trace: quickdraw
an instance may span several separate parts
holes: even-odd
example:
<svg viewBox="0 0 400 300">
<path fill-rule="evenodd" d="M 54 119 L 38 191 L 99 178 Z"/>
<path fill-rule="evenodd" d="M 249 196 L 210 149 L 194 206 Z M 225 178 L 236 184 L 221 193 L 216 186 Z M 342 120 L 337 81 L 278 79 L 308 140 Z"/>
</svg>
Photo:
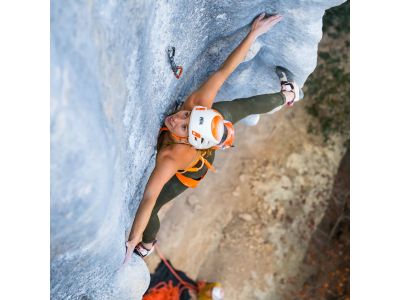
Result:
<svg viewBox="0 0 400 300">
<path fill-rule="evenodd" d="M 183 67 L 181 66 L 177 66 L 174 60 L 175 52 L 175 47 L 168 47 L 167 52 L 169 60 L 171 67 L 172 70 L 176 78 L 179 79 L 181 76 L 183 72 Z"/>
</svg>

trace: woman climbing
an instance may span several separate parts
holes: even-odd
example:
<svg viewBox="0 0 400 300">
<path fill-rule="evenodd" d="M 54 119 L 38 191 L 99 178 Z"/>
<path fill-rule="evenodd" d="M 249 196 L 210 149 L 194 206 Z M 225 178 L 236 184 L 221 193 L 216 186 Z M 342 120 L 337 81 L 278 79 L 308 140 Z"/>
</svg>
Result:
<svg viewBox="0 0 400 300">
<path fill-rule="evenodd" d="M 214 99 L 223 83 L 243 60 L 252 44 L 259 36 L 267 32 L 283 18 L 279 15 L 264 18 L 266 14 L 261 14 L 253 23 L 250 31 L 240 44 L 229 56 L 220 69 L 210 76 L 203 85 L 189 96 L 178 111 L 166 118 L 158 138 L 158 150 L 155 167 L 146 185 L 143 197 L 136 214 L 126 246 L 125 262 L 129 261 L 133 251 L 143 257 L 149 255 L 153 250 L 160 224 L 157 214 L 160 208 L 188 188 L 196 186 L 212 166 L 216 149 L 223 149 L 232 146 L 234 135 L 233 124 L 249 115 L 272 112 L 279 109 L 285 105 L 291 105 L 302 98 L 302 92 L 294 81 L 293 74 L 281 67 L 276 68 L 281 84 L 281 92 L 273 94 L 265 94 L 252 97 L 214 103 Z"/>
</svg>

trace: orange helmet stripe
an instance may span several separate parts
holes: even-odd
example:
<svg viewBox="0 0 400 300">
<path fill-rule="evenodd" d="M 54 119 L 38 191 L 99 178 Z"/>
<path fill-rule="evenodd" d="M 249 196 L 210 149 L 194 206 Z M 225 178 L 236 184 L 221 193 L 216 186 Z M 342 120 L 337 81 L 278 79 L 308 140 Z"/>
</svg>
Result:
<svg viewBox="0 0 400 300">
<path fill-rule="evenodd" d="M 192 130 L 192 133 L 195 137 L 200 138 L 201 138 L 201 135 L 195 131 Z"/>
<path fill-rule="evenodd" d="M 222 117 L 219 116 L 215 116 L 212 121 L 212 122 L 211 126 L 212 134 L 216 140 L 220 139 L 222 137 L 218 136 L 218 126 L 219 122 L 223 121 Z"/>
</svg>

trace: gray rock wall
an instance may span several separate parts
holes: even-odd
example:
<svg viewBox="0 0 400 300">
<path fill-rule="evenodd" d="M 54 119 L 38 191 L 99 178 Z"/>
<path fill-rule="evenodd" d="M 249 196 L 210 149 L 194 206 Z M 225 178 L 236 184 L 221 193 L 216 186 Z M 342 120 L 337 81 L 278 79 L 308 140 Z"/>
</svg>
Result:
<svg viewBox="0 0 400 300">
<path fill-rule="evenodd" d="M 316 65 L 317 46 L 322 34 L 322 16 L 326 8 L 340 4 L 342 0 L 300 1 L 121 1 L 114 0 L 84 1 L 53 1 L 51 4 L 51 299 L 125 299 L 140 298 L 148 283 L 147 269 L 141 261 L 131 261 L 137 267 L 119 270 L 124 254 L 125 231 L 129 229 L 148 177 L 154 164 L 154 148 L 159 127 L 164 117 L 219 66 L 249 30 L 249 24 L 260 12 L 280 13 L 285 19 L 253 45 L 246 60 L 226 82 L 217 96 L 217 100 L 226 100 L 280 90 L 273 68 L 279 64 L 289 68 L 296 76 L 299 83 L 303 84 Z M 176 62 L 184 67 L 183 77 L 177 81 L 173 76 L 164 50 L 170 45 L 176 46 Z"/>
</svg>

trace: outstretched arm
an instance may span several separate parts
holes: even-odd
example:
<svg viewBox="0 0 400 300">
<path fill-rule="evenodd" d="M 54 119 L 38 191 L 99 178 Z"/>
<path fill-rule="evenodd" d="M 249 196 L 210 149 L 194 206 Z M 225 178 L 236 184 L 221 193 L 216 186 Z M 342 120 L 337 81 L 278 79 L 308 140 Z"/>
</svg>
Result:
<svg viewBox="0 0 400 300">
<path fill-rule="evenodd" d="M 157 159 L 156 165 L 146 185 L 144 193 L 133 222 L 127 244 L 127 254 L 125 259 L 125 263 L 129 259 L 136 245 L 141 241 L 143 233 L 147 225 L 151 215 L 152 210 L 161 191 L 166 182 L 173 176 L 179 167 L 177 161 L 170 157 L 161 157 Z"/>
<path fill-rule="evenodd" d="M 197 152 L 186 151 L 188 150 L 181 146 L 180 149 L 175 149 L 174 155 L 170 152 L 159 153 L 157 157 L 156 165 L 146 185 L 143 197 L 136 214 L 126 246 L 126 254 L 124 262 L 125 264 L 129 260 L 136 245 L 141 241 L 143 233 L 148 223 L 157 199 L 163 187 L 174 175 L 177 170 L 186 168 L 193 160 L 193 154 L 197 155 Z"/>
<path fill-rule="evenodd" d="M 282 19 L 283 16 L 277 15 L 264 19 L 265 14 L 261 14 L 253 23 L 250 31 L 235 50 L 230 54 L 221 67 L 204 82 L 201 87 L 191 94 L 185 102 L 181 109 L 184 110 L 191 110 L 194 106 L 199 105 L 211 108 L 215 98 L 219 90 L 225 81 L 230 75 L 245 58 L 249 49 L 257 37 L 267 32 L 277 23 Z"/>
</svg>

